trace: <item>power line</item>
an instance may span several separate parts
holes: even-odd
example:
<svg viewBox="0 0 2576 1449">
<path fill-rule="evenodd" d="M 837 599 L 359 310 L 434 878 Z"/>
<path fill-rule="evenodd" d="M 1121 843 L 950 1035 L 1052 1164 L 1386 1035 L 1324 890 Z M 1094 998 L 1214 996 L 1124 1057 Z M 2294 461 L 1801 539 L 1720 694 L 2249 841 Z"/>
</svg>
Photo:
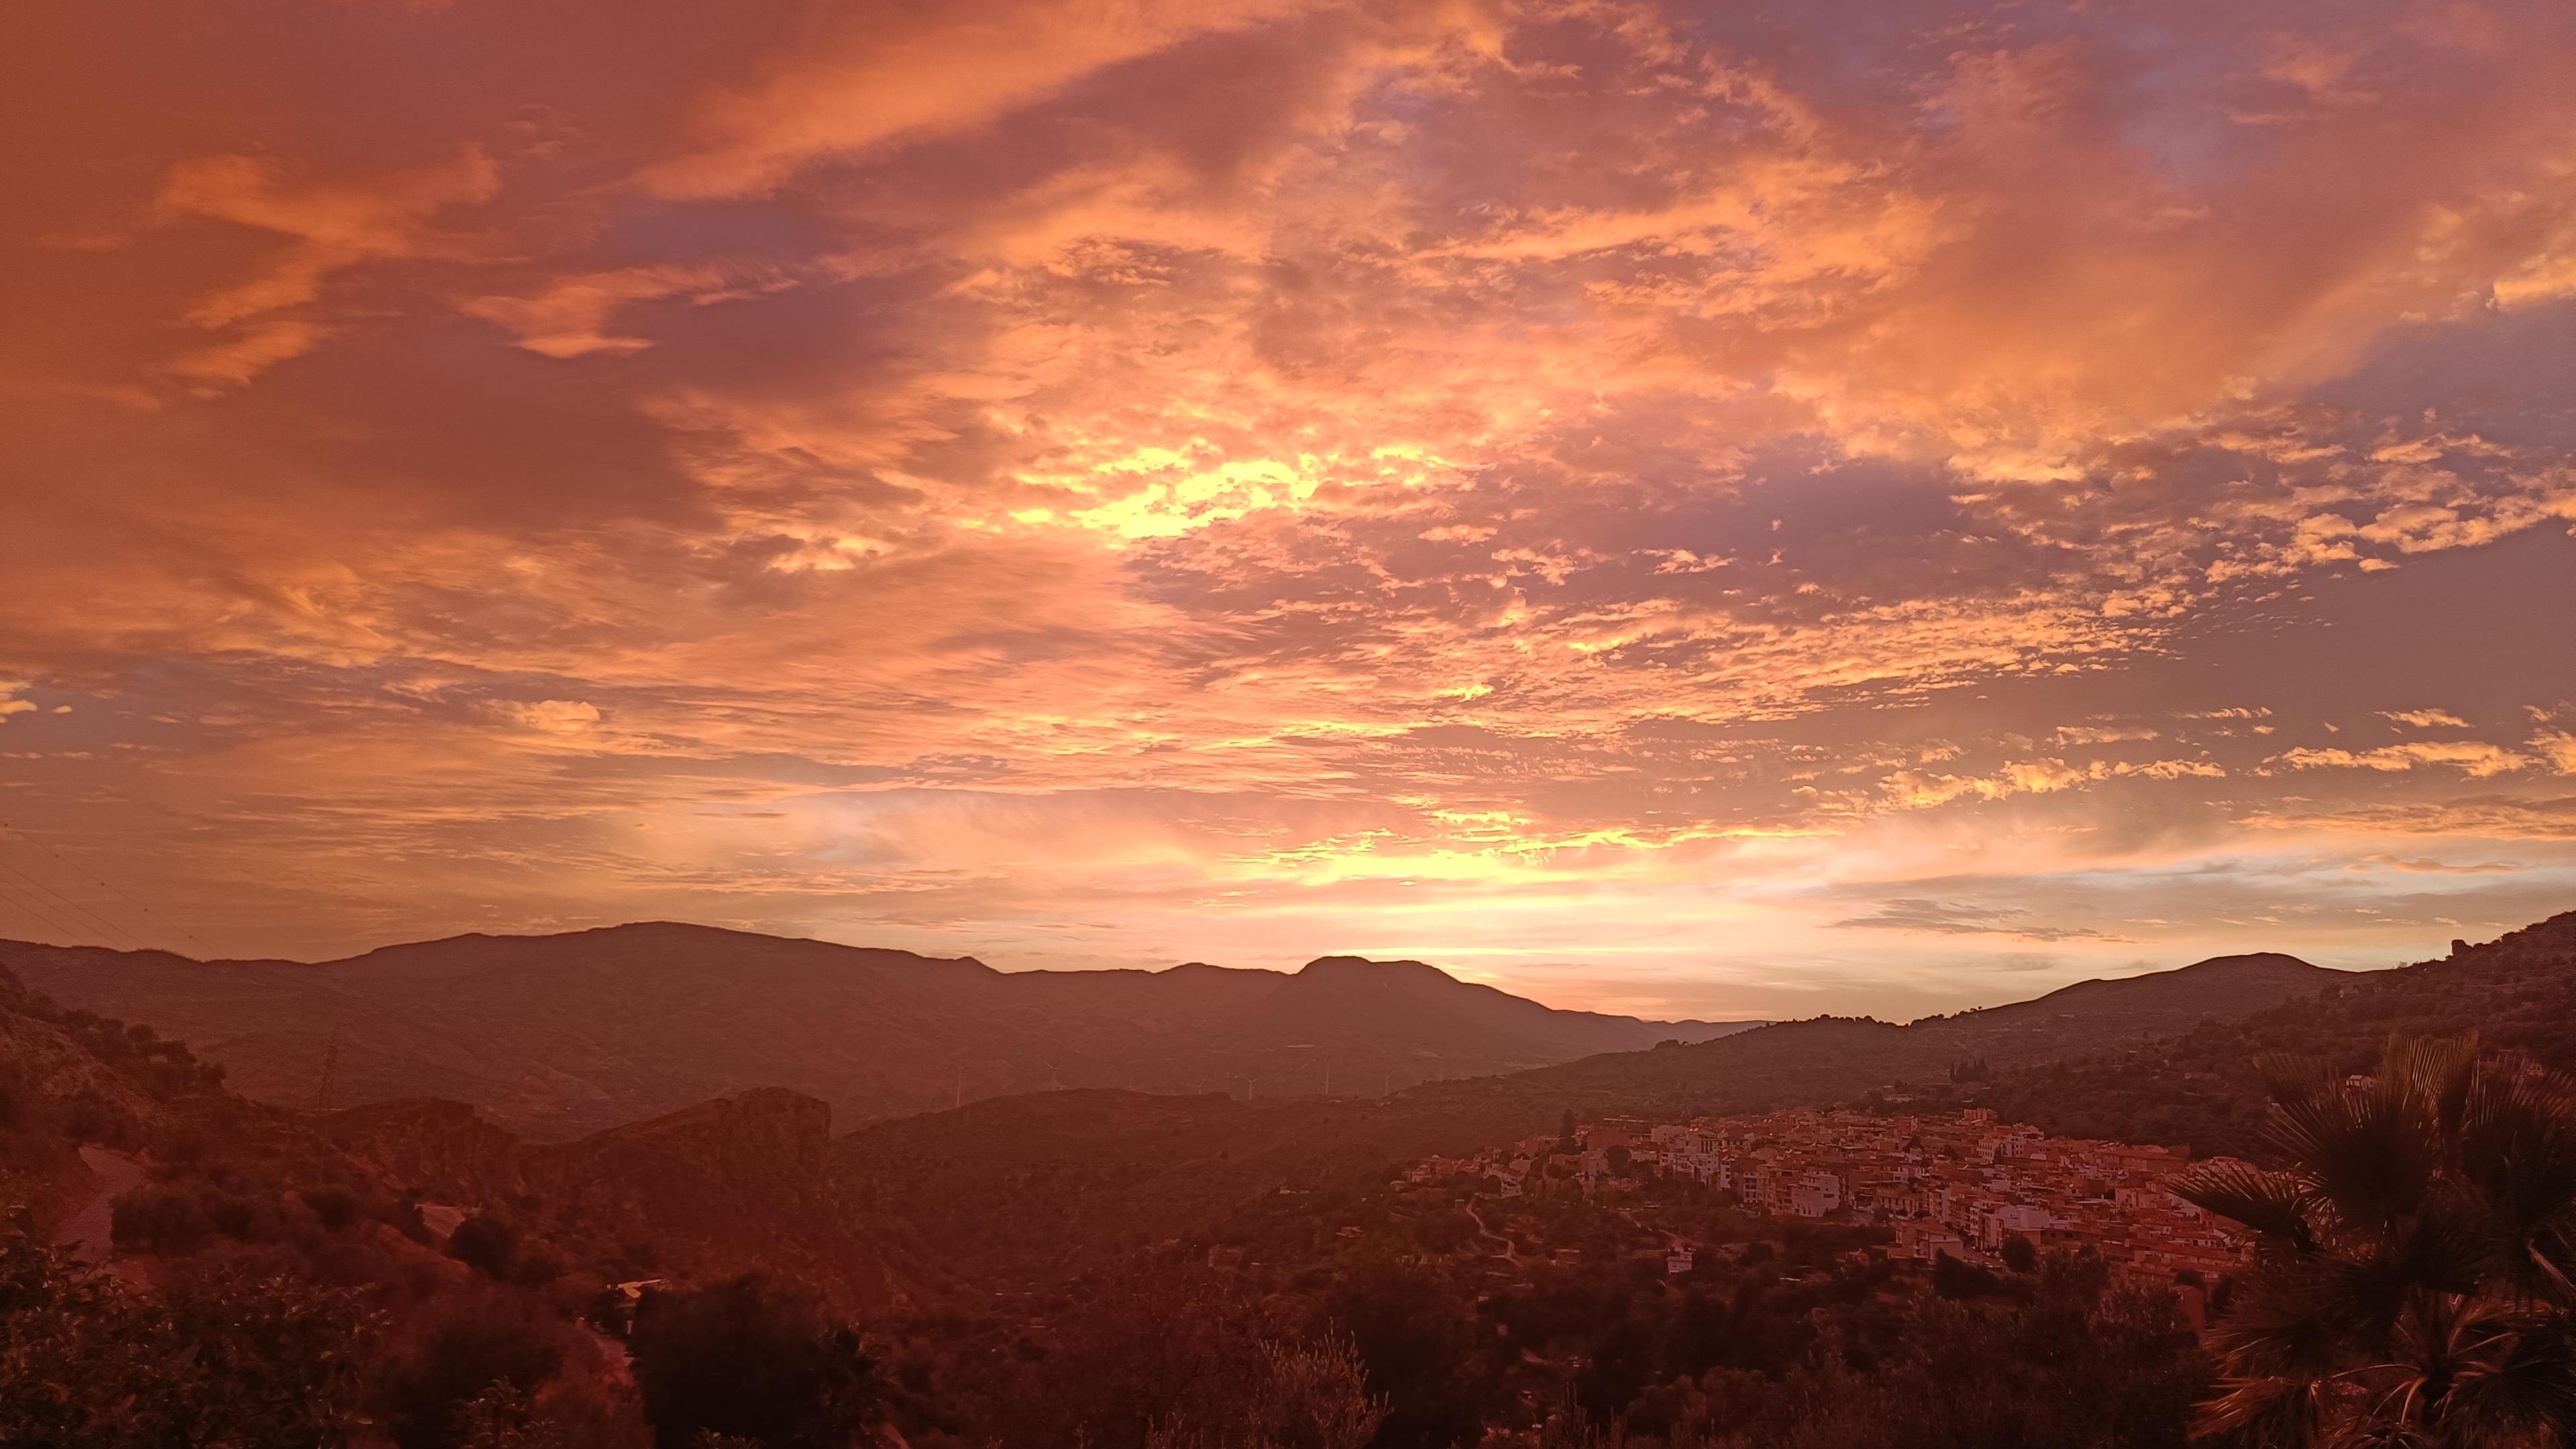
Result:
<svg viewBox="0 0 2576 1449">
<path fill-rule="evenodd" d="M 16 905 L 33 919 L 41 920 L 48 928 L 63 932 L 66 942 L 71 942 L 86 933 L 76 925 L 68 925 L 37 897 L 0 879 L 0 894 L 4 894 Z"/>
<path fill-rule="evenodd" d="M 319 1112 L 327 1108 L 340 1051 L 340 1028 L 335 1024 L 330 1035 L 322 1061 L 314 1101 L 314 1109 Z"/>
<path fill-rule="evenodd" d="M 121 938 L 138 950 L 149 949 L 139 938 L 78 903 L 46 882 L 1 860 L 0 871 L 6 871 L 56 903 L 68 914 L 87 923 L 86 928 L 74 934 L 97 932 Z"/>
<path fill-rule="evenodd" d="M 0 869 L 15 877 L 25 889 L 38 894 L 73 919 L 74 936 L 101 934 L 122 939 L 138 949 L 143 949 L 142 943 L 131 933 L 74 900 L 65 893 L 39 877 L 0 860 Z"/>
<path fill-rule="evenodd" d="M 205 943 L 184 928 L 171 923 L 149 907 L 109 882 L 78 866 L 10 821 L 0 820 L 0 830 L 6 830 L 46 853 L 57 861 L 143 913 L 157 924 L 174 931 L 201 950 L 206 950 Z"/>
</svg>

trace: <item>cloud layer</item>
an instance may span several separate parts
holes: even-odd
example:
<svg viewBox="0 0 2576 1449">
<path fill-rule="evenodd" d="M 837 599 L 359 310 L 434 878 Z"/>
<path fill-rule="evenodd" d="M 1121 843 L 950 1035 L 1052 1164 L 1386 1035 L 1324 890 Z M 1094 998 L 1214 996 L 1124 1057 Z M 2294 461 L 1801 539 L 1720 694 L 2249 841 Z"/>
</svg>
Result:
<svg viewBox="0 0 2576 1449">
<path fill-rule="evenodd" d="M 1645 3 L 1045 4 L 435 7 L 270 0 L 179 23 L 120 5 L 12 16 L 11 327 L 2 338 L 0 742 L 23 910 L 150 899 L 193 949 L 317 954 L 418 934 L 680 916 L 1043 964 L 1280 963 L 1340 949 L 1425 955 L 1566 1003 L 1697 1013 L 1940 1009 L 2066 979 L 2263 946 L 2364 965 L 2576 903 L 2576 658 L 2568 641 L 2576 300 L 2576 16 L 2547 4 L 1815 5 L 1793 15 Z"/>
</svg>

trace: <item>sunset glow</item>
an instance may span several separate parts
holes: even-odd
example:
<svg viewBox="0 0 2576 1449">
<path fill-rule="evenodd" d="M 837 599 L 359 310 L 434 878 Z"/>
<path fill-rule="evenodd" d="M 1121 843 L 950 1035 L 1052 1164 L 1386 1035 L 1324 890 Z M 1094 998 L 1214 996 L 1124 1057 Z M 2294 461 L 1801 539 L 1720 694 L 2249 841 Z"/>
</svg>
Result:
<svg viewBox="0 0 2576 1449">
<path fill-rule="evenodd" d="M 0 330 L 0 936 L 317 958 L 425 936 L 676 918 L 1030 966 L 1290 965 L 1330 952 L 1423 958 L 1557 1005 L 1705 1018 L 1942 1011 L 2235 950 L 2384 966 L 2565 909 L 2576 881 L 2576 10 L 2559 3 L 1816 5 L 1125 0 L 829 6 L 294 0 L 184 6 L 17 5 L 0 24 L 9 325 Z"/>
</svg>

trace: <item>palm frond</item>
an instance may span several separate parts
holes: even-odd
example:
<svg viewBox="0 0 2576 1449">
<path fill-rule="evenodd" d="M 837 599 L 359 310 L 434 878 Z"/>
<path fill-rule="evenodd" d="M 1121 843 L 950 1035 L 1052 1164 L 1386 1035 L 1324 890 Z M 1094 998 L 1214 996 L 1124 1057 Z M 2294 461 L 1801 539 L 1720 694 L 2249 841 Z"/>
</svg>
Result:
<svg viewBox="0 0 2576 1449">
<path fill-rule="evenodd" d="M 2564 1317 L 2489 1311 L 2469 1315 L 2460 1326 L 2454 1373 L 2438 1419 L 2446 1441 L 2466 1445 L 2498 1445 L 2529 1441 L 2545 1434 L 2553 1442 L 2576 1430 L 2576 1340 L 2572 1340 Z"/>
<path fill-rule="evenodd" d="M 2292 1174 L 2267 1171 L 2239 1161 L 2228 1160 L 2202 1164 L 2168 1185 L 2170 1192 L 2216 1215 L 2240 1223 L 2264 1239 L 2303 1253 L 2314 1251 L 2317 1245 L 2307 1217 L 2314 1196 L 2306 1183 Z"/>
<path fill-rule="evenodd" d="M 2201 1404 L 2192 1431 L 2195 1438 L 2230 1437 L 2234 1442 L 2272 1449 L 2312 1449 L 2325 1443 L 2325 1429 L 2331 1418 L 2325 1411 L 2319 1382 L 2287 1376 L 2232 1376 L 2220 1379 L 2217 1394 Z"/>
</svg>

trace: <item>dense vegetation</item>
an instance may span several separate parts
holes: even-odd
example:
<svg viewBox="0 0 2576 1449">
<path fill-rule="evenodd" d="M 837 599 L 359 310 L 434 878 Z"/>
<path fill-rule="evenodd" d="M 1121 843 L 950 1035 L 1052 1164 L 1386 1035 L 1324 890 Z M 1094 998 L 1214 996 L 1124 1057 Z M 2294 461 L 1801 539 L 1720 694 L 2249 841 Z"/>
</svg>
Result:
<svg viewBox="0 0 2576 1449">
<path fill-rule="evenodd" d="M 1240 1277 L 1169 1259 L 1100 1278 L 1021 1316 L 886 1325 L 900 1391 L 895 1418 L 913 1445 L 1149 1447 L 1159 1425 L 1208 1413 L 1245 1393 L 1245 1376 L 1271 1345 L 1348 1342 L 1382 1417 L 1371 1443 L 1383 1449 L 1428 1449 L 1493 1442 L 1699 1446 L 2030 1445 L 2179 1446 L 2209 1371 L 2167 1293 L 2110 1290 L 2100 1262 L 2061 1255 L 2024 1274 L 1960 1273 L 1945 1293 L 1829 1233 L 1793 1235 L 1667 1285 L 1660 1264 L 1628 1254 L 1541 1267 L 1509 1286 L 1488 1283 L 1481 1260 L 1433 1258 L 1372 1234 L 1303 1264 L 1267 1264 Z"/>
<path fill-rule="evenodd" d="M 2259 1261 L 2217 1337 L 2228 1371 L 2226 1392 L 2206 1405 L 2203 1427 L 2265 1445 L 2400 1444 L 2434 1449 L 2563 1444 L 2576 1430 L 2576 1083 L 2523 1055 L 2481 1055 L 2474 1036 L 2435 1041 L 2392 1041 L 2371 1075 L 2357 1078 L 2320 1059 L 2270 1058 L 2262 1064 L 2275 1105 L 2264 1130 L 2282 1167 L 2267 1171 L 2228 1161 L 2205 1165 L 2180 1190 L 2195 1202 L 2254 1231 Z"/>
</svg>

